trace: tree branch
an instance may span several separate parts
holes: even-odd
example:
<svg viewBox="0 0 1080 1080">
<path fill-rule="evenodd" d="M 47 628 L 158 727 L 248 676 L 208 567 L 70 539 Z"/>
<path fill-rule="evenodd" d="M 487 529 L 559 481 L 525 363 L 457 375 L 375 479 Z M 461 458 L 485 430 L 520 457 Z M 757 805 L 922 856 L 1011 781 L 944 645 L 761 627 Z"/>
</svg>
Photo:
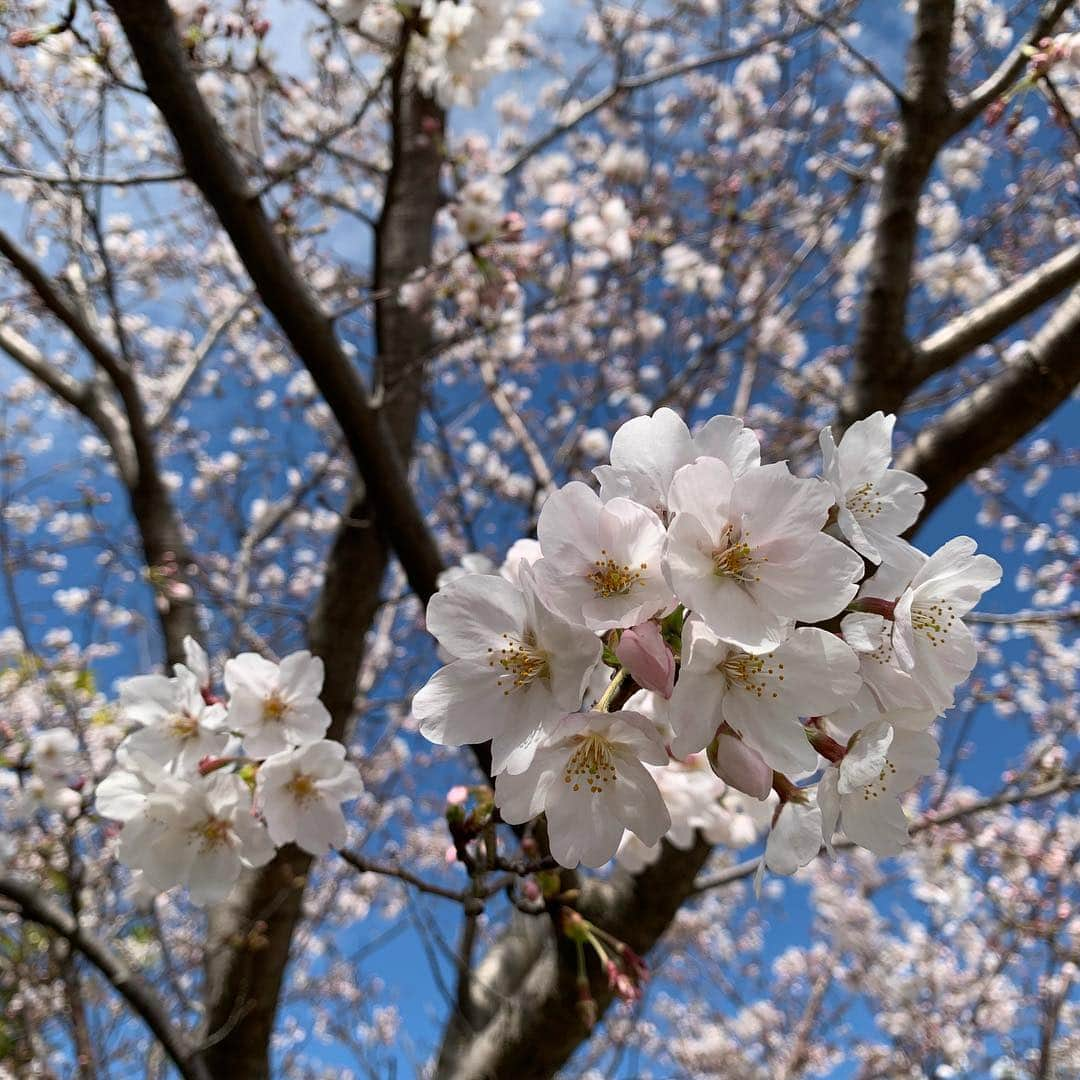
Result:
<svg viewBox="0 0 1080 1080">
<path fill-rule="evenodd" d="M 408 481 L 401 464 L 411 457 L 432 341 L 429 319 L 403 308 L 396 300 L 400 285 L 430 261 L 434 219 L 440 204 L 441 141 L 431 132 L 441 130 L 444 117 L 436 105 L 408 82 L 404 63 L 405 39 L 412 31 L 407 22 L 391 77 L 392 160 L 376 235 L 374 278 L 376 344 L 387 404 L 375 415 L 388 453 L 358 461 L 360 470 L 394 466 L 381 481 L 401 484 L 400 494 L 408 498 Z M 236 1080 L 266 1080 L 270 1076 L 269 1045 L 293 937 L 302 915 L 303 892 L 313 861 L 309 855 L 289 844 L 265 867 L 248 877 L 229 907 L 216 912 L 208 951 L 207 1034 L 206 1060 L 213 1074 Z M 325 568 L 325 583 L 308 631 L 308 646 L 326 665 L 322 699 L 333 719 L 326 737 L 343 741 L 354 710 L 365 639 L 376 613 L 393 543 L 415 590 L 424 597 L 434 589 L 435 549 L 411 561 L 384 510 L 384 496 L 369 482 L 365 490 L 358 488 L 345 510 Z M 244 941 L 257 923 L 263 945 L 257 952 L 230 942 Z M 359 385 L 331 333 L 330 341 L 351 379 Z M 273 256 L 286 262 L 283 272 L 294 273 L 282 249 Z M 313 363 L 338 363 L 334 357 L 315 356 Z M 338 413 L 347 438 L 355 433 Z M 265 302 L 268 295 L 247 263 Z"/>
<path fill-rule="evenodd" d="M 913 386 L 906 321 L 918 229 L 918 210 L 921 194 L 941 146 L 954 130 L 947 81 L 955 0 L 920 0 L 916 14 L 898 133 L 884 155 L 884 171 L 867 285 L 855 348 L 852 375 L 840 414 L 843 427 L 879 409 L 896 412 Z"/>
<path fill-rule="evenodd" d="M 989 299 L 929 335 L 915 347 L 912 360 L 914 380 L 920 382 L 956 362 L 979 346 L 984 344 L 1080 280 L 1080 243 L 1061 252 L 1017 279 Z"/>
<path fill-rule="evenodd" d="M 110 0 L 146 82 L 148 94 L 162 114 L 178 146 L 188 174 L 218 216 L 266 306 L 315 381 L 342 430 L 367 489 L 378 529 L 399 556 L 413 590 L 424 600 L 433 592 L 441 563 L 433 537 L 414 498 L 392 428 L 384 411 L 371 406 L 358 374 L 335 335 L 330 318 L 325 314 L 250 187 L 228 144 L 198 90 L 176 28 L 174 17 L 166 0 Z M 434 135 L 418 133 L 410 137 L 436 143 Z"/>
<path fill-rule="evenodd" d="M 0 347 L 10 358 L 63 402 L 73 408 L 93 425 L 109 445 L 122 480 L 127 485 L 133 484 L 137 478 L 138 468 L 126 423 L 110 398 L 100 393 L 100 388 L 92 381 L 83 382 L 48 362 L 38 349 L 9 326 L 0 325 Z"/>
<path fill-rule="evenodd" d="M 0 229 L 0 252 L 21 276 L 39 302 L 68 329 L 112 385 L 122 407 L 125 438 L 114 445 L 108 434 L 108 425 L 101 431 L 113 450 L 131 448 L 131 454 L 117 454 L 117 464 L 126 487 L 153 583 L 164 603 L 157 605 L 169 664 L 184 659 L 183 638 L 197 635 L 198 623 L 187 568 L 189 562 L 181 526 L 158 466 L 156 447 L 134 371 L 97 332 L 88 319 L 62 292 L 52 278 L 18 245 Z M 44 368 L 24 347 L 21 351 L 8 333 L 9 342 L 40 372 Z M 103 416 L 111 415 L 106 396 L 98 394 L 97 407 Z M 21 358 L 5 348 L 16 360 Z"/>
<path fill-rule="evenodd" d="M 1080 380 L 1080 287 L 1075 287 L 1028 344 L 1022 356 L 1008 364 L 920 432 L 900 456 L 897 467 L 917 474 L 928 484 L 923 517 L 944 500 L 965 478 L 1021 438 L 1068 398 Z"/>
<path fill-rule="evenodd" d="M 184 1036 L 179 1032 L 147 982 L 103 942 L 84 931 L 73 917 L 26 882 L 6 874 L 0 874 L 0 894 L 17 904 L 23 918 L 38 923 L 60 936 L 87 959 L 151 1030 L 174 1063 L 184 1080 L 211 1080 L 211 1075 L 194 1055 Z"/>
<path fill-rule="evenodd" d="M 942 813 L 928 814 L 911 823 L 909 830 L 910 837 L 984 812 L 1026 802 L 1038 802 L 1059 794 L 1080 791 L 1080 774 L 1067 773 L 1053 780 L 1029 788 L 1003 792 L 977 800 Z M 693 893 L 699 893 L 730 884 L 753 876 L 758 868 L 761 858 L 753 858 L 731 866 L 696 884 Z M 847 850 L 858 846 L 845 838 L 833 844 L 834 850 Z M 827 853 L 823 846 L 818 855 Z"/>
</svg>

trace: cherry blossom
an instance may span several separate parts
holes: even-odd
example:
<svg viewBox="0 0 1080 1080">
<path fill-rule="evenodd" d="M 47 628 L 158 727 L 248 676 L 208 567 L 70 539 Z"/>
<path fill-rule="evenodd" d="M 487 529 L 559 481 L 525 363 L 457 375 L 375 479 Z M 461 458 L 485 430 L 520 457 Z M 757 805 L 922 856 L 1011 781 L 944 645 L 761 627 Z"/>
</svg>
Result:
<svg viewBox="0 0 1080 1080">
<path fill-rule="evenodd" d="M 760 464 L 760 445 L 752 432 L 744 428 L 740 419 L 728 416 L 714 416 L 693 435 L 681 417 L 670 408 L 660 408 L 651 416 L 635 417 L 621 425 L 611 442 L 610 465 L 597 466 L 593 471 L 600 483 L 600 495 L 605 502 L 617 497 L 628 497 L 653 510 L 666 523 L 669 512 L 669 491 L 676 471 L 702 457 L 713 457 L 725 462 L 734 476 L 739 476 Z"/>
<path fill-rule="evenodd" d="M 432 597 L 427 610 L 427 627 L 454 659 L 436 673 L 413 698 L 413 712 L 425 737 L 443 745 L 461 745 L 492 740 L 492 770 L 520 773 L 528 767 L 537 743 L 548 727 L 567 713 L 578 711 L 592 672 L 600 659 L 601 643 L 593 633 L 558 616 L 536 596 L 528 567 L 519 568 L 520 588 L 495 575 L 469 575 L 455 580 Z"/>
<path fill-rule="evenodd" d="M 625 828 L 636 835 L 647 847 L 656 844 L 671 826 L 671 817 L 656 782 L 645 765 L 666 765 L 669 757 L 652 724 L 644 715 L 623 710 L 616 713 L 589 712 L 567 715 L 539 744 L 529 769 L 519 775 L 503 772 L 496 779 L 495 800 L 505 821 L 521 824 L 546 811 L 552 855 L 564 866 L 602 866 L 615 855 Z"/>
<path fill-rule="evenodd" d="M 819 852 L 822 842 L 822 810 L 803 798 L 784 802 L 776 811 L 768 837 L 764 854 L 758 867 L 755 888 L 759 889 L 766 868 L 778 874 L 789 876 L 808 864 Z"/>
<path fill-rule="evenodd" d="M 703 620 L 693 619 L 686 626 L 683 665 L 671 702 L 670 721 L 674 734 L 672 749 L 678 757 L 706 748 L 724 721 L 774 767 L 788 773 L 813 770 L 818 758 L 805 736 L 798 718 L 828 713 L 852 700 L 861 686 L 856 655 L 839 637 L 817 628 L 798 628 L 783 644 L 771 652 L 755 655 L 724 642 Z"/>
<path fill-rule="evenodd" d="M 183 665 L 176 665 L 174 677 L 158 675 L 137 676 L 121 684 L 119 705 L 122 717 L 143 725 L 125 740 L 131 750 L 146 755 L 160 764 L 175 763 L 179 772 L 192 772 L 203 757 L 220 754 L 229 739 L 223 728 L 227 709 L 221 704 L 206 705 L 202 692 L 200 677 Z"/>
<path fill-rule="evenodd" d="M 675 515 L 670 525 L 663 568 L 679 600 L 700 614 L 719 637 L 752 653 L 766 653 L 788 638 L 796 619 L 813 622 L 836 615 L 856 593 L 863 562 L 851 549 L 821 532 L 831 504 L 831 493 L 820 481 L 794 478 L 783 463 L 761 466 L 735 478 L 726 463 L 714 458 L 704 458 L 676 473 L 669 499 Z"/>
<path fill-rule="evenodd" d="M 162 778 L 147 797 L 143 811 L 126 821 L 120 834 L 120 857 L 127 865 L 141 870 L 147 883 L 160 892 L 183 884 L 196 904 L 208 904 L 225 898 L 245 867 L 258 867 L 269 861 L 276 849 L 266 830 L 251 814 L 251 796 L 244 782 L 233 773 L 216 773 L 204 779 Z"/>
<path fill-rule="evenodd" d="M 252 653 L 242 653 L 225 664 L 224 681 L 229 694 L 228 725 L 242 734 L 245 752 L 255 757 L 263 757 L 299 745 L 304 745 L 320 740 L 330 724 L 330 714 L 318 698 L 322 689 L 324 672 L 322 660 L 305 650 L 286 656 L 279 665 Z"/>
<path fill-rule="evenodd" d="M 916 671 L 939 709 L 952 702 L 954 688 L 971 673 L 977 658 L 975 643 L 970 630 L 962 620 L 986 591 L 999 583 L 1002 572 L 1000 565 L 987 555 L 976 555 L 976 542 L 969 537 L 956 537 L 926 559 L 896 603 L 892 642 L 897 657 L 904 668 Z"/>
<path fill-rule="evenodd" d="M 357 768 L 345 760 L 345 749 L 340 743 L 322 740 L 268 757 L 259 767 L 256 779 L 256 801 L 272 841 L 279 846 L 292 841 L 315 856 L 345 844 L 347 828 L 341 804 L 359 795 L 364 789 Z"/>
<path fill-rule="evenodd" d="M 77 770 L 79 762 L 79 746 L 77 738 L 69 729 L 56 727 L 43 730 L 35 734 L 32 740 L 30 754 L 34 773 L 46 784 L 64 780 Z"/>
<path fill-rule="evenodd" d="M 543 558 L 534 564 L 536 587 L 543 601 L 566 618 L 580 622 L 595 632 L 633 626 L 673 609 L 675 602 L 661 568 L 665 529 L 655 512 L 621 496 L 605 503 L 583 483 L 573 482 L 552 494 L 540 513 L 537 530 Z"/>
<path fill-rule="evenodd" d="M 662 767 L 647 765 L 663 797 L 671 818 L 671 826 L 663 838 L 680 850 L 688 850 L 693 846 L 697 830 L 710 842 L 740 846 L 754 842 L 762 824 L 749 813 L 747 802 L 736 793 L 729 792 L 709 767 L 703 755 L 697 754 L 682 760 L 674 760 Z M 622 869 L 634 874 L 655 862 L 661 855 L 661 844 L 646 845 L 634 833 L 626 831 L 614 857 Z"/>
<path fill-rule="evenodd" d="M 94 793 L 96 810 L 104 816 L 123 823 L 145 812 L 148 799 L 158 784 L 170 778 L 166 768 L 149 755 L 132 747 L 129 739 L 118 748 L 113 768 L 97 785 Z"/>
<path fill-rule="evenodd" d="M 892 456 L 892 435 L 896 417 L 878 412 L 851 425 L 836 445 L 830 427 L 821 431 L 820 444 L 823 462 L 822 476 L 835 492 L 838 528 L 859 553 L 874 563 L 881 563 L 883 556 L 882 546 L 900 535 L 915 522 L 923 505 L 924 483 L 912 474 L 888 467 Z"/>
<path fill-rule="evenodd" d="M 895 855 L 902 851 L 907 841 L 909 827 L 898 797 L 914 786 L 920 778 L 932 775 L 938 764 L 938 745 L 929 733 L 894 727 L 883 718 L 858 732 L 837 767 L 828 768 L 817 788 L 817 803 L 821 810 L 823 835 L 830 841 L 838 824 L 851 840 L 881 856 Z"/>
</svg>

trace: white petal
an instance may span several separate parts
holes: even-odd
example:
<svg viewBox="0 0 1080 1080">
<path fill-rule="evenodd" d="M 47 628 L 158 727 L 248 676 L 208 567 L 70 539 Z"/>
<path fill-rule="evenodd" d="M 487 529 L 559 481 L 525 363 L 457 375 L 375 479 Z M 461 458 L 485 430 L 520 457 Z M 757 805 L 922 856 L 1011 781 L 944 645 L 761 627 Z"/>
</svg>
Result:
<svg viewBox="0 0 1080 1080">
<path fill-rule="evenodd" d="M 293 653 L 285 657 L 280 663 L 278 684 L 283 698 L 286 702 L 307 701 L 317 699 L 322 689 L 324 678 L 324 666 L 321 658 L 314 657 L 306 650 Z"/>
<path fill-rule="evenodd" d="M 498 648 L 504 633 L 518 638 L 525 619 L 525 602 L 519 590 L 499 575 L 469 574 L 454 580 L 432 596 L 427 609 L 427 628 L 455 658 L 474 660 L 487 659 L 492 648 Z"/>
</svg>

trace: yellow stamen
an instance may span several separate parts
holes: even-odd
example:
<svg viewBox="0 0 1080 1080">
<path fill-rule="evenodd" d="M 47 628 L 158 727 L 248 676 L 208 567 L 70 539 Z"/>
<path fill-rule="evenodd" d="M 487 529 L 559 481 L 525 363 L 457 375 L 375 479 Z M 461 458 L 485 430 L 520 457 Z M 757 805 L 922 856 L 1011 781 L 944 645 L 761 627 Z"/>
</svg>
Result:
<svg viewBox="0 0 1080 1080">
<path fill-rule="evenodd" d="M 309 774 L 298 773 L 284 786 L 296 802 L 302 805 L 310 801 L 316 796 L 317 792 L 315 781 Z"/>
<path fill-rule="evenodd" d="M 212 817 L 207 819 L 199 825 L 194 828 L 199 838 L 201 850 L 207 852 L 228 844 L 231 827 L 227 820 Z"/>
<path fill-rule="evenodd" d="M 733 526 L 729 524 L 724 529 L 719 539 L 719 544 L 713 551 L 711 556 L 715 575 L 719 577 L 728 577 L 743 583 L 753 583 L 761 579 L 752 572 L 758 564 L 767 560 L 755 554 L 749 542 L 749 534 L 745 533 L 736 539 Z"/>
<path fill-rule="evenodd" d="M 774 677 L 780 682 L 784 681 L 784 664 L 774 662 L 771 653 L 764 656 L 755 656 L 742 652 L 734 651 L 718 666 L 718 670 L 724 675 L 730 687 L 741 686 L 761 699 L 767 690 L 773 699 L 778 697 L 778 690 L 769 690 L 769 678 Z"/>
<path fill-rule="evenodd" d="M 848 495 L 845 505 L 850 512 L 859 517 L 872 519 L 881 514 L 884 508 L 884 504 L 880 498 L 873 483 L 867 481 Z"/>
<path fill-rule="evenodd" d="M 179 739 L 192 739 L 198 734 L 199 726 L 196 718 L 186 713 L 182 713 L 171 716 L 170 730 L 173 736 Z"/>
<path fill-rule="evenodd" d="M 496 678 L 497 685 L 503 686 L 506 695 L 517 689 L 525 688 L 537 679 L 546 679 L 549 675 L 548 659 L 547 654 L 538 648 L 531 633 L 527 633 L 522 640 L 511 638 L 509 634 L 502 633 L 504 644 L 497 650 L 489 647 L 489 667 L 502 669 Z M 506 687 L 503 681 L 508 679 L 512 685 Z"/>
<path fill-rule="evenodd" d="M 600 551 L 601 558 L 595 561 L 593 570 L 587 574 L 587 578 L 592 584 L 596 596 L 605 599 L 615 596 L 628 594 L 634 586 L 642 582 L 648 563 L 641 563 L 637 568 L 618 563 L 608 555 L 606 548 Z"/>
<path fill-rule="evenodd" d="M 587 784 L 592 794 L 603 793 L 605 784 L 615 783 L 616 775 L 610 744 L 605 738 L 595 733 L 576 737 L 577 747 L 568 761 L 564 771 L 564 783 L 572 785 L 572 791 L 579 791 L 582 784 Z"/>
<path fill-rule="evenodd" d="M 940 601 L 929 600 L 916 602 L 912 607 L 911 617 L 913 630 L 923 634 L 934 648 L 942 644 L 956 620 L 952 605 L 947 605 Z"/>
<path fill-rule="evenodd" d="M 288 710 L 288 706 L 282 699 L 277 691 L 273 691 L 264 701 L 263 706 L 263 720 L 269 722 L 278 722 L 282 720 Z"/>
</svg>

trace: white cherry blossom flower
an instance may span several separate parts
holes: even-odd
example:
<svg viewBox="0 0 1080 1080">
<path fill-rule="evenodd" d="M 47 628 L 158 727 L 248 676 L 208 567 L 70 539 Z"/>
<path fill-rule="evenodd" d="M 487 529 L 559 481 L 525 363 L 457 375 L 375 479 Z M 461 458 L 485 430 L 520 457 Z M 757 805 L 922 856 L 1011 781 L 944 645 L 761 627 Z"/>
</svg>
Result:
<svg viewBox="0 0 1080 1080">
<path fill-rule="evenodd" d="M 837 446 L 830 428 L 823 429 L 819 439 L 823 462 L 823 478 L 833 489 L 837 510 L 837 526 L 856 550 L 872 562 L 881 563 L 889 540 L 896 538 L 916 521 L 924 503 L 921 493 L 927 487 L 918 477 L 906 472 L 888 467 L 892 457 L 892 435 L 896 417 L 878 412 L 849 426 Z"/>
<path fill-rule="evenodd" d="M 665 765 L 669 757 L 651 721 L 639 714 L 623 710 L 615 713 L 591 712 L 568 715 L 547 737 L 537 749 L 530 768 L 517 776 L 506 772 L 496 778 L 495 801 L 507 823 L 524 823 L 546 812 L 551 853 L 561 865 L 571 868 L 581 863 L 593 868 L 604 865 L 615 853 L 626 828 L 648 846 L 658 843 L 671 826 L 671 817 L 657 784 L 644 764 Z"/>
<path fill-rule="evenodd" d="M 976 604 L 984 592 L 998 584 L 1002 574 L 1001 565 L 987 555 L 975 555 L 976 542 L 962 535 L 949 541 L 925 561 L 896 602 L 891 644 L 901 665 L 914 673 L 927 689 L 934 705 L 942 709 L 952 703 L 955 687 L 969 676 L 978 658 L 973 635 L 962 619 Z"/>
<path fill-rule="evenodd" d="M 294 841 L 304 850 L 316 856 L 343 845 L 346 839 L 346 822 L 340 804 L 363 793 L 363 783 L 355 766 L 345 760 L 345 747 L 337 741 L 321 741 L 273 755 L 260 764 L 256 779 L 256 799 L 272 840 L 278 845 Z"/>
<path fill-rule="evenodd" d="M 610 455 L 611 464 L 597 467 L 593 471 L 601 486 L 600 497 L 605 502 L 617 497 L 630 498 L 655 511 L 666 522 L 669 513 L 668 496 L 672 480 L 678 470 L 702 457 L 713 457 L 725 462 L 735 477 L 760 465 L 760 446 L 753 432 L 745 428 L 739 418 L 723 415 L 714 416 L 694 436 L 680 416 L 668 408 L 660 408 L 651 416 L 636 417 L 624 423 L 614 435 Z"/>
<path fill-rule="evenodd" d="M 79 768 L 79 743 L 74 733 L 66 728 L 56 727 L 42 730 L 31 737 L 31 762 L 34 773 L 43 781 L 50 782 L 66 778 Z"/>
<path fill-rule="evenodd" d="M 589 679 L 600 658 L 602 646 L 595 634 L 551 611 L 535 593 L 528 566 L 520 568 L 521 589 L 497 575 L 471 575 L 458 579 L 432 596 L 427 609 L 427 627 L 454 660 L 436 673 L 414 697 L 412 709 L 426 738 L 440 745 L 461 745 L 492 740 L 492 769 L 519 773 L 528 767 L 536 744 L 547 727 L 580 708 Z"/>
<path fill-rule="evenodd" d="M 67 817 L 74 816 L 82 806 L 82 798 L 80 793 L 72 788 L 62 779 L 33 773 L 23 784 L 23 812 L 32 812 L 39 807 L 55 811 Z"/>
<path fill-rule="evenodd" d="M 253 816 L 248 786 L 234 773 L 217 772 L 208 777 L 189 780 L 173 777 L 163 778 L 147 798 L 143 812 L 129 819 L 121 829 L 119 858 L 125 865 L 142 871 L 147 884 L 161 892 L 178 885 L 186 885 L 196 905 L 223 900 L 237 880 L 242 868 L 266 865 L 276 850 L 264 826 Z"/>
<path fill-rule="evenodd" d="M 633 220 L 623 200 L 617 196 L 606 200 L 590 213 L 582 214 L 572 225 L 571 234 L 575 242 L 585 248 L 595 249 L 600 256 L 595 265 L 604 266 L 609 260 L 617 263 L 627 261 L 633 252 L 630 231 Z"/>
<path fill-rule="evenodd" d="M 912 710 L 936 710 L 930 694 L 918 675 L 902 667 L 892 641 L 893 623 L 881 613 L 856 611 L 845 615 L 841 623 L 844 640 L 856 651 L 860 662 L 860 674 L 876 701 L 879 711 Z M 888 544 L 886 558 L 874 573 L 862 582 L 856 600 L 871 598 L 883 601 L 885 611 L 894 603 L 926 560 L 926 555 L 904 541 L 897 540 Z"/>
<path fill-rule="evenodd" d="M 207 705 L 202 694 L 199 677 L 185 666 L 177 664 L 172 678 L 161 675 L 145 675 L 127 679 L 121 684 L 119 705 L 122 718 L 138 722 L 142 727 L 129 735 L 125 742 L 132 751 L 144 754 L 161 765 L 173 763 L 180 772 L 193 772 L 203 757 L 221 754 L 229 737 L 222 729 L 226 710 L 221 704 Z"/>
<path fill-rule="evenodd" d="M 937 709 L 929 706 L 882 709 L 877 698 L 865 681 L 855 698 L 847 705 L 823 717 L 827 723 L 828 733 L 845 743 L 858 731 L 881 719 L 886 714 L 893 726 L 915 731 L 926 731 L 940 714 Z"/>
<path fill-rule="evenodd" d="M 252 653 L 244 653 L 226 662 L 224 675 L 225 687 L 229 694 L 228 725 L 242 734 L 244 749 L 251 757 L 262 758 L 297 745 L 306 745 L 322 738 L 330 724 L 330 714 L 319 699 L 323 684 L 324 668 L 322 660 L 306 651 L 299 651 L 284 658 L 278 665 Z"/>
<path fill-rule="evenodd" d="M 883 718 L 860 731 L 837 766 L 827 769 L 818 787 L 817 799 L 822 813 L 822 824 L 825 840 L 830 842 L 838 824 L 850 840 L 880 856 L 896 855 L 903 850 L 908 838 L 908 824 L 898 797 L 913 787 L 920 778 L 931 775 L 938 765 L 938 745 L 929 733 L 895 727 Z"/>
<path fill-rule="evenodd" d="M 678 757 L 706 748 L 724 720 L 775 769 L 793 774 L 815 769 L 818 757 L 806 738 L 799 718 L 830 713 L 853 699 L 861 686 L 856 655 L 838 636 L 816 628 L 798 628 L 779 648 L 756 656 L 725 642 L 701 619 L 691 619 L 684 628 L 683 665 L 670 704 L 668 719 L 673 731 L 672 752 Z"/>
<path fill-rule="evenodd" d="M 545 603 L 569 619 L 597 632 L 633 626 L 673 609 L 675 602 L 661 568 L 665 527 L 654 512 L 627 498 L 617 498 L 605 503 L 583 483 L 573 481 L 551 495 L 540 513 L 537 530 L 543 556 L 533 567 L 537 589 Z"/>
<path fill-rule="evenodd" d="M 727 464 L 715 458 L 704 458 L 679 470 L 670 489 L 670 507 L 675 513 L 668 532 L 663 568 L 678 599 L 705 619 L 718 637 L 754 654 L 771 651 L 789 636 L 795 620 L 817 622 L 837 614 L 855 594 L 864 563 L 849 547 L 822 532 L 832 501 L 831 489 L 819 481 L 797 479 L 783 463 L 761 466 L 735 478 Z"/>
</svg>

